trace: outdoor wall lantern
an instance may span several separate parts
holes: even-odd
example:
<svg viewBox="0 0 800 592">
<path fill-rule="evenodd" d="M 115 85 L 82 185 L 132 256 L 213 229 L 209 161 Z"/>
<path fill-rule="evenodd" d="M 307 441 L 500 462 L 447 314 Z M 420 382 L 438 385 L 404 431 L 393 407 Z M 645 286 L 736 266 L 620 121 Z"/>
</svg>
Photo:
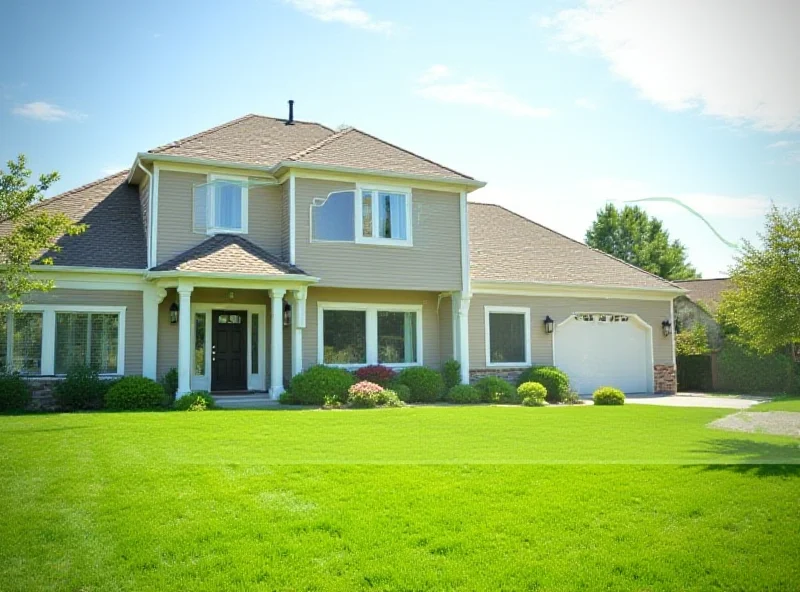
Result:
<svg viewBox="0 0 800 592">
<path fill-rule="evenodd" d="M 547 315 L 543 322 L 544 324 L 545 332 L 548 334 L 552 334 L 554 330 L 554 321 Z"/>
<path fill-rule="evenodd" d="M 175 324 L 178 322 L 178 318 L 179 308 L 177 303 L 173 302 L 169 309 L 169 316 L 170 324 Z"/>
<path fill-rule="evenodd" d="M 291 326 L 291 316 L 292 312 L 291 307 L 289 303 L 284 303 L 283 312 L 283 323 L 285 327 Z"/>
<path fill-rule="evenodd" d="M 672 325 L 670 321 L 668 320 L 663 320 L 661 326 L 662 324 L 662 331 L 664 336 L 667 337 L 672 334 Z"/>
</svg>

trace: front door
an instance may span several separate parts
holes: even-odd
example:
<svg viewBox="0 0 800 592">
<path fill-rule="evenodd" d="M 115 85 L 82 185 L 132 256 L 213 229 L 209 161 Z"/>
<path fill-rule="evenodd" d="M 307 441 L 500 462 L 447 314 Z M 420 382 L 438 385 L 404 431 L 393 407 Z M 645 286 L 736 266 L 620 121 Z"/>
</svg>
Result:
<svg viewBox="0 0 800 592">
<path fill-rule="evenodd" d="M 220 311 L 214 310 L 212 314 L 212 352 L 211 385 L 212 391 L 247 390 L 247 311 Z"/>
</svg>

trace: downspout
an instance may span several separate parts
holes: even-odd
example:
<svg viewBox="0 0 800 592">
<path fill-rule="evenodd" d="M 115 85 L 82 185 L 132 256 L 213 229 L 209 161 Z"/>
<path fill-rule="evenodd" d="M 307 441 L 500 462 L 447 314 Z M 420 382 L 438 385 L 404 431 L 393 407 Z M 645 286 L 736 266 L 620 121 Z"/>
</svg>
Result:
<svg viewBox="0 0 800 592">
<path fill-rule="evenodd" d="M 151 248 L 150 248 L 152 237 L 151 233 L 152 223 L 153 195 L 154 188 L 153 184 L 154 182 L 152 173 L 143 166 L 138 158 L 137 159 L 136 163 L 138 168 L 142 170 L 147 175 L 149 188 L 148 205 L 148 219 L 146 231 L 147 259 L 147 266 L 149 270 L 152 266 L 151 255 Z"/>
</svg>

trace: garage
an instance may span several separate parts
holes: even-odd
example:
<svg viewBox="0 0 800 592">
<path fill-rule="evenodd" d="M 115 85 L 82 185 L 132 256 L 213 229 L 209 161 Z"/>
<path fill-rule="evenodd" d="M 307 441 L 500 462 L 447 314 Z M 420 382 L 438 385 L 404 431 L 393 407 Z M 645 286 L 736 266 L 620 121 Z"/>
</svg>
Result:
<svg viewBox="0 0 800 592">
<path fill-rule="evenodd" d="M 575 313 L 557 326 L 553 334 L 554 360 L 556 366 L 566 372 L 570 379 L 572 388 L 582 395 L 588 395 L 601 386 L 613 386 L 627 393 L 649 393 L 653 391 L 653 363 L 652 328 L 635 315 L 612 313 Z"/>
</svg>

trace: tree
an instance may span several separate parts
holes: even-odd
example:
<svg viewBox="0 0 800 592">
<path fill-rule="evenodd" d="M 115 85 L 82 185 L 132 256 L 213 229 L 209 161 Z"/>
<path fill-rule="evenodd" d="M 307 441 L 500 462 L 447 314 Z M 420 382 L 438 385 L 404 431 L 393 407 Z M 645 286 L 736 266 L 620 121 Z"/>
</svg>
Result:
<svg viewBox="0 0 800 592">
<path fill-rule="evenodd" d="M 41 175 L 37 184 L 28 184 L 32 172 L 27 169 L 25 155 L 19 155 L 16 161 L 8 161 L 8 172 L 0 170 L 0 313 L 17 310 L 24 295 L 33 291 L 47 291 L 53 288 L 52 281 L 33 278 L 31 264 L 38 259 L 40 264 L 53 265 L 52 257 L 41 257 L 47 253 L 61 250 L 56 241 L 63 235 L 77 235 L 85 230 L 86 225 L 76 224 L 63 213 L 52 213 L 32 207 L 43 199 L 43 194 L 58 178 L 58 173 L 54 172 L 47 175 Z"/>
<path fill-rule="evenodd" d="M 598 210 L 596 219 L 586 234 L 586 243 L 590 246 L 607 253 L 649 272 L 668 280 L 691 279 L 700 277 L 696 270 L 688 263 L 685 246 L 678 240 L 670 241 L 669 232 L 665 230 L 661 221 L 649 215 L 639 206 L 626 206 L 620 211 L 612 204 L 607 204 L 604 209 Z"/>
<path fill-rule="evenodd" d="M 732 336 L 762 354 L 767 354 L 791 345 L 800 341 L 800 208 L 780 209 L 773 205 L 767 216 L 765 230 L 759 236 L 763 245 L 760 249 L 746 240 L 730 271 L 733 289 L 724 292 L 718 311 L 719 320 Z"/>
</svg>

